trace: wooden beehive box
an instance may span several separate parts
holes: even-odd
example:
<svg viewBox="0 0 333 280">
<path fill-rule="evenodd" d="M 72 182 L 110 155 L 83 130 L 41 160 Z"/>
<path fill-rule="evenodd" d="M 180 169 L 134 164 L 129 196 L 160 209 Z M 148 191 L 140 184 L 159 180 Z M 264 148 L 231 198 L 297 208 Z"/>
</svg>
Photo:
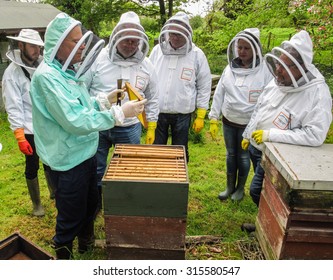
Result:
<svg viewBox="0 0 333 280">
<path fill-rule="evenodd" d="M 107 170 L 103 178 L 103 194 L 106 242 L 110 259 L 185 259 L 185 243 L 188 197 L 188 177 L 184 146 L 117 144 L 115 148 Z"/>
<path fill-rule="evenodd" d="M 0 260 L 50 260 L 55 258 L 44 250 L 31 242 L 19 233 L 14 233 L 5 239 L 0 242 Z"/>
<path fill-rule="evenodd" d="M 320 147 L 307 147 L 276 143 L 265 143 L 262 164 L 265 171 L 265 175 L 256 224 L 257 228 L 256 232 L 260 244 L 267 259 L 333 259 L 333 145 L 325 144 Z"/>
</svg>

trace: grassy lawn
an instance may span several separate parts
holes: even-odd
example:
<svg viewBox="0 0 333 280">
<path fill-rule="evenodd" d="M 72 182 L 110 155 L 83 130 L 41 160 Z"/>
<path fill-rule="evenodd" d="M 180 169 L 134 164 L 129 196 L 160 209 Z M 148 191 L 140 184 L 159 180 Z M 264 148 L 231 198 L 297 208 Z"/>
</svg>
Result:
<svg viewBox="0 0 333 280">
<path fill-rule="evenodd" d="M 188 165 L 189 183 L 190 181 L 187 226 L 187 236 L 210 235 L 219 237 L 219 241 L 212 244 L 200 244 L 195 246 L 187 245 L 186 259 L 217 259 L 224 260 L 231 259 L 235 260 L 244 259 L 244 252 L 239 245 L 256 242 L 241 230 L 240 225 L 244 222 L 255 222 L 257 210 L 249 195 L 249 186 L 253 173 L 252 168 L 246 186 L 246 195 L 241 202 L 236 203 L 229 200 L 222 203 L 217 199 L 218 193 L 224 189 L 226 177 L 225 155 L 226 151 L 221 133 L 216 141 L 212 140 L 209 133 L 208 120 L 203 132 L 198 136 L 191 135 L 191 140 L 189 145 L 190 155 L 190 161 Z M 51 240 L 54 234 L 56 213 L 54 201 L 50 200 L 43 173 L 40 169 L 41 198 L 47 214 L 42 218 L 38 218 L 31 215 L 32 208 L 24 176 L 24 156 L 19 150 L 8 124 L 6 114 L 0 112 L 0 141 L 3 147 L 0 157 L 0 241 L 14 232 L 18 231 L 30 240 L 50 253 L 54 255 L 54 251 L 51 246 Z M 106 249 L 98 246 L 93 252 L 81 255 L 75 254 L 75 259 L 106 259 Z M 99 214 L 95 226 L 96 238 L 104 240 L 105 236 L 103 215 Z M 326 143 L 333 143 L 333 124 L 330 130 Z M 76 246 L 74 242 L 74 252 Z"/>
<path fill-rule="evenodd" d="M 191 141 L 189 149 L 191 158 L 188 168 L 190 182 L 187 227 L 187 235 L 212 235 L 221 237 L 221 244 L 216 245 L 224 249 L 212 250 L 204 245 L 189 249 L 187 253 L 187 259 L 242 259 L 241 253 L 234 244 L 240 240 L 247 240 L 248 236 L 240 230 L 240 225 L 244 222 L 254 222 L 257 210 L 248 194 L 249 178 L 247 183 L 246 196 L 241 203 L 233 203 L 229 201 L 222 203 L 217 199 L 218 192 L 224 190 L 225 180 L 225 148 L 221 134 L 217 141 L 212 141 L 210 136 L 207 122 L 205 130 L 200 136 L 200 141 Z M 0 113 L 0 120 L 1 141 L 3 148 L 0 157 L 0 241 L 17 231 L 50 253 L 54 254 L 51 244 L 51 240 L 54 234 L 56 213 L 54 201 L 50 200 L 43 173 L 41 169 L 39 174 L 41 189 L 41 198 L 47 214 L 42 218 L 38 218 L 31 215 L 32 208 L 24 176 L 24 156 L 19 150 L 8 123 L 6 114 Z M 98 248 L 91 254 L 74 256 L 79 259 L 102 259 L 106 258 L 105 248 Z M 99 214 L 96 224 L 96 239 L 105 239 L 103 214 Z"/>
</svg>

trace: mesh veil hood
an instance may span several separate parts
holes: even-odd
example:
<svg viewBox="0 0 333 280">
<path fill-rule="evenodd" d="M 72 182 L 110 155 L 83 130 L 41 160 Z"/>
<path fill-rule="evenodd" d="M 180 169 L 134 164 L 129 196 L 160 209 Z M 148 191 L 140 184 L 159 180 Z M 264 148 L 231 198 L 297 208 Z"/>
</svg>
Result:
<svg viewBox="0 0 333 280">
<path fill-rule="evenodd" d="M 285 45 L 289 45 L 296 49 L 302 58 L 302 59 L 307 70 L 311 71 L 314 67 L 312 63 L 313 57 L 313 44 L 311 39 L 309 35 L 305 30 L 301 30 L 301 31 L 294 35 L 290 40 L 291 41 L 284 41 L 282 44 L 283 49 Z"/>
<path fill-rule="evenodd" d="M 72 18 L 65 13 L 60 13 L 48 24 L 45 35 L 44 58 L 46 62 L 52 63 L 54 59 L 59 48 L 66 37 L 70 32 L 74 28 L 78 25 L 82 25 L 80 22 Z"/>
</svg>

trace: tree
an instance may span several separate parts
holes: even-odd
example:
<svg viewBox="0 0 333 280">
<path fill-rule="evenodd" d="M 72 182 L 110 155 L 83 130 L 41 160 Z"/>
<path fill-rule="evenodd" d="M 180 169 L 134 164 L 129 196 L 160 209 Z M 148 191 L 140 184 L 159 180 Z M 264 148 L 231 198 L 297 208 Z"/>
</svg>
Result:
<svg viewBox="0 0 333 280">
<path fill-rule="evenodd" d="M 326 49 L 333 45 L 333 28 L 332 24 L 333 20 L 333 4 L 331 0 L 298 0 L 293 2 L 293 7 L 292 12 L 294 16 L 297 20 L 297 27 L 307 30 L 311 35 L 316 49 Z"/>
<path fill-rule="evenodd" d="M 83 25 L 88 29 L 99 35 L 102 34 L 106 34 L 104 29 L 108 26 L 111 31 L 113 29 L 114 25 L 119 19 L 120 15 L 125 12 L 131 10 L 140 15 L 140 17 L 145 17 L 156 18 L 160 23 L 161 28 L 167 19 L 173 15 L 174 10 L 178 10 L 182 3 L 195 2 L 199 0 L 192 0 L 188 1 L 184 0 L 170 0 L 166 1 L 160 0 L 44 0 L 44 2 L 51 4 L 60 10 L 67 13 L 76 19 L 82 22 Z"/>
</svg>

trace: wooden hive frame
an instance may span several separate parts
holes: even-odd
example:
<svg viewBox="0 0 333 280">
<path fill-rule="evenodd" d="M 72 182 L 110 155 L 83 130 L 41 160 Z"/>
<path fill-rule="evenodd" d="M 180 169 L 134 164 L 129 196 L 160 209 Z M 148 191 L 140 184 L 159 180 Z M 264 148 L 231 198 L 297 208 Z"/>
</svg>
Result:
<svg viewBox="0 0 333 280">
<path fill-rule="evenodd" d="M 188 177 L 185 166 L 186 164 L 184 157 L 184 152 L 182 147 L 172 146 L 148 145 L 125 145 L 117 144 L 108 169 L 104 177 L 107 180 L 128 180 L 151 181 L 176 182 L 186 182 Z"/>
</svg>

